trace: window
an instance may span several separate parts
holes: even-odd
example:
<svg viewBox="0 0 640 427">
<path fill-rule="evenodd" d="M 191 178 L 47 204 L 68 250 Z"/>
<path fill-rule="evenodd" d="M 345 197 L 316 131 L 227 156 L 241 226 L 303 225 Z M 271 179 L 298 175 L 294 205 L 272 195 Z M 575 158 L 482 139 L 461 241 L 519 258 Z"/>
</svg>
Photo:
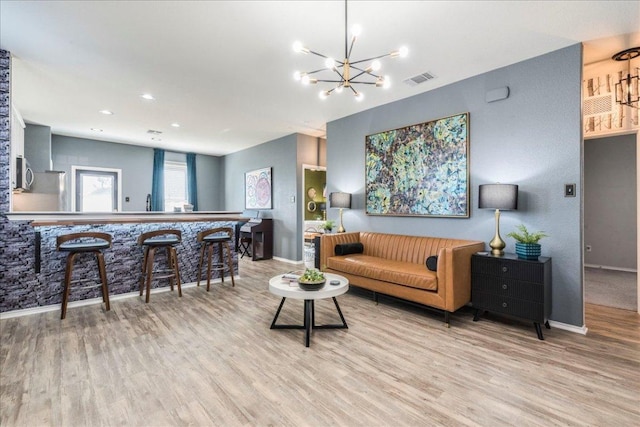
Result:
<svg viewBox="0 0 640 427">
<path fill-rule="evenodd" d="M 165 161 L 164 166 L 164 211 L 174 211 L 174 207 L 182 209 L 183 205 L 188 203 L 187 188 L 187 167 L 185 162 Z"/>
<path fill-rule="evenodd" d="M 121 190 L 121 170 L 95 167 L 86 167 L 72 166 L 72 210 L 79 212 L 116 212 L 121 210 L 120 198 Z"/>
</svg>

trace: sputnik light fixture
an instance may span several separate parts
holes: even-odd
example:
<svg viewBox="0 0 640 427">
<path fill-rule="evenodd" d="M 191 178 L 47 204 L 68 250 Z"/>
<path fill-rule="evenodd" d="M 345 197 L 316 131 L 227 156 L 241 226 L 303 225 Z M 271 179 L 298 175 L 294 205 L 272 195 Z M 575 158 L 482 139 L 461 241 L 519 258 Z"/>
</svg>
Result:
<svg viewBox="0 0 640 427">
<path fill-rule="evenodd" d="M 615 84 L 616 102 L 622 105 L 626 105 L 635 108 L 639 108 L 639 103 L 640 98 L 639 89 L 639 83 L 638 68 L 636 68 L 636 75 L 631 75 L 631 60 L 639 56 L 640 56 L 640 47 L 634 47 L 622 51 L 615 54 L 611 59 L 618 61 L 627 61 L 627 69 L 626 76 L 622 74 L 620 81 Z"/>
<path fill-rule="evenodd" d="M 333 83 L 335 87 L 319 92 L 320 99 L 325 99 L 333 93 L 340 93 L 346 88 L 354 94 L 356 100 L 361 101 L 363 97 L 363 93 L 357 90 L 353 85 L 371 85 L 377 87 L 389 88 L 390 80 L 388 76 L 383 76 L 377 73 L 381 67 L 380 59 L 387 57 L 407 57 L 408 49 L 404 47 L 389 53 L 369 58 L 358 60 L 352 60 L 351 55 L 356 41 L 361 32 L 361 27 L 355 24 L 351 30 L 351 39 L 350 44 L 348 36 L 347 1 L 345 0 L 345 36 L 344 59 L 341 61 L 311 50 L 298 41 L 294 43 L 293 48 L 295 52 L 315 55 L 325 59 L 325 67 L 309 72 L 296 71 L 293 77 L 304 85 L 323 83 Z M 314 76 L 318 73 L 327 71 L 334 73 L 333 78 L 321 79 Z"/>
</svg>

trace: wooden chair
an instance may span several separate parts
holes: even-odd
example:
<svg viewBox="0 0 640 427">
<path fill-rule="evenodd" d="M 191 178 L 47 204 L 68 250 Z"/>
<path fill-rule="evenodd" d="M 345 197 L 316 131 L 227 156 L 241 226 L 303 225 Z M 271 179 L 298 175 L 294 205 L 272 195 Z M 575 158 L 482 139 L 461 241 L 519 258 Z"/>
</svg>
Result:
<svg viewBox="0 0 640 427">
<path fill-rule="evenodd" d="M 233 228 L 221 227 L 199 232 L 197 235 L 197 240 L 201 245 L 201 250 L 198 271 L 198 277 L 197 286 L 200 286 L 202 267 L 206 250 L 208 250 L 207 281 L 207 291 L 211 290 L 210 289 L 211 271 L 220 271 L 221 281 L 224 282 L 224 273 L 227 268 L 230 272 L 232 286 L 235 286 L 233 262 L 231 245 L 233 233 Z M 212 263 L 213 250 L 216 244 L 218 248 L 219 262 Z M 227 262 L 225 266 L 224 251 L 225 247 L 227 252 Z"/>
<path fill-rule="evenodd" d="M 106 305 L 106 310 L 110 311 L 109 297 L 105 264 L 104 257 L 101 250 L 111 248 L 112 237 L 110 234 L 99 232 L 80 232 L 57 236 L 56 247 L 59 252 L 68 252 L 66 263 L 62 305 L 61 319 L 65 319 L 71 284 L 81 282 L 95 280 L 91 278 L 84 278 L 73 281 L 72 276 L 75 258 L 79 255 L 89 253 L 94 254 L 97 262 L 100 280 L 100 285 L 86 286 L 82 288 L 91 288 L 101 285 L 103 301 Z"/>
<path fill-rule="evenodd" d="M 172 229 L 163 229 L 144 233 L 139 236 L 137 241 L 138 245 L 142 246 L 144 254 L 142 265 L 142 274 L 140 278 L 140 296 L 143 296 L 143 290 L 146 286 L 146 295 L 145 302 L 149 303 L 151 283 L 153 279 L 169 279 L 170 286 L 172 292 L 174 289 L 174 280 L 177 285 L 179 297 L 182 297 L 181 285 L 177 253 L 175 246 L 181 243 L 181 231 Z M 165 248 L 168 262 L 168 269 L 153 271 L 155 251 L 159 248 Z"/>
</svg>

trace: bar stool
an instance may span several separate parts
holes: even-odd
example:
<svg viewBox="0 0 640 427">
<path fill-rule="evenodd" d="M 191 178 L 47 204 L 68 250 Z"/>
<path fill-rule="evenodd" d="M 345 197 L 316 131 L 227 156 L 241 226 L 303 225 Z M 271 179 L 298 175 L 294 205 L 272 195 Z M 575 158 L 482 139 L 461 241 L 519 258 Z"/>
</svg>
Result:
<svg viewBox="0 0 640 427">
<path fill-rule="evenodd" d="M 101 284 L 82 287 L 81 289 L 92 288 L 101 285 L 103 301 L 106 305 L 106 311 L 110 310 L 109 298 L 104 258 L 102 252 L 103 249 L 107 249 L 111 247 L 112 237 L 110 234 L 99 232 L 79 232 L 76 233 L 57 236 L 56 247 L 59 252 L 68 252 L 66 263 L 62 307 L 61 319 L 65 319 L 71 284 L 86 281 L 95 280 L 91 278 L 72 281 L 72 275 L 75 257 L 80 254 L 91 253 L 95 255 L 98 267 Z"/>
<path fill-rule="evenodd" d="M 199 232 L 197 235 L 197 241 L 201 243 L 201 250 L 198 271 L 198 277 L 197 286 L 200 285 L 202 266 L 206 249 L 208 249 L 207 284 L 207 292 L 210 288 L 211 270 L 220 271 L 221 281 L 224 282 L 224 273 L 227 268 L 230 272 L 232 286 L 235 286 L 233 264 L 231 246 L 233 232 L 232 228 L 222 227 Z M 219 262 L 212 264 L 212 257 L 215 244 L 218 246 Z M 224 256 L 224 247 L 227 251 L 227 264 L 225 267 Z"/>
<path fill-rule="evenodd" d="M 169 278 L 171 291 L 174 291 L 174 280 L 176 281 L 178 290 L 179 297 L 182 297 L 181 286 L 177 253 L 175 246 L 181 242 L 181 231 L 170 229 L 164 229 L 144 233 L 139 236 L 137 241 L 138 245 L 142 246 L 144 253 L 142 265 L 142 274 L 140 280 L 140 296 L 144 295 L 142 294 L 146 283 L 146 294 L 145 303 L 149 302 L 151 282 L 155 279 Z M 168 269 L 153 271 L 155 250 L 159 248 L 165 248 L 166 250 L 168 264 Z"/>
</svg>

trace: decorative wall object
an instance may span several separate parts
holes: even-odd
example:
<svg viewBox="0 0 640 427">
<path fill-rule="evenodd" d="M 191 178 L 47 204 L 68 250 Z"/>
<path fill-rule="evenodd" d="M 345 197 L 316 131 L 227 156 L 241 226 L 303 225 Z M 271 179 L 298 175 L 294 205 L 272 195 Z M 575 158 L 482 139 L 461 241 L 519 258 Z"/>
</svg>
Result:
<svg viewBox="0 0 640 427">
<path fill-rule="evenodd" d="M 365 179 L 366 213 L 370 215 L 450 217 L 469 218 L 469 129 L 469 113 L 464 113 L 453 116 L 370 135 L 365 138 Z"/>
<path fill-rule="evenodd" d="M 616 83 L 626 74 L 625 65 L 615 61 L 606 61 L 599 63 L 584 66 L 583 95 L 583 132 L 585 136 L 596 135 L 603 135 L 628 130 L 638 129 L 639 123 L 639 110 L 621 105 L 616 102 Z"/>
<path fill-rule="evenodd" d="M 259 169 L 245 173 L 245 209 L 272 209 L 272 178 L 271 167 Z"/>
</svg>

